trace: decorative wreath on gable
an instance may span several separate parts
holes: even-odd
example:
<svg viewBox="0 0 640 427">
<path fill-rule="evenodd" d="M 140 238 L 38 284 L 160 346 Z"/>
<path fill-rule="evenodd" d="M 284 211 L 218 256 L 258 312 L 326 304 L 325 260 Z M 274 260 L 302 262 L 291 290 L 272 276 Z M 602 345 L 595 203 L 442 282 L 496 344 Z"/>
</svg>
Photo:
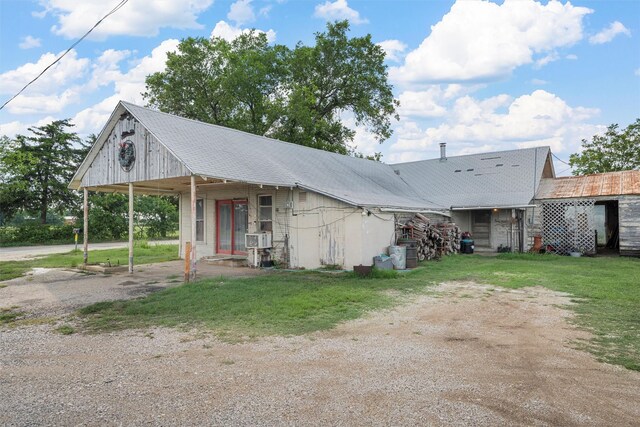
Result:
<svg viewBox="0 0 640 427">
<path fill-rule="evenodd" d="M 118 159 L 119 163 L 123 170 L 127 172 L 131 170 L 135 162 L 135 147 L 133 143 L 129 140 L 119 143 Z"/>
</svg>

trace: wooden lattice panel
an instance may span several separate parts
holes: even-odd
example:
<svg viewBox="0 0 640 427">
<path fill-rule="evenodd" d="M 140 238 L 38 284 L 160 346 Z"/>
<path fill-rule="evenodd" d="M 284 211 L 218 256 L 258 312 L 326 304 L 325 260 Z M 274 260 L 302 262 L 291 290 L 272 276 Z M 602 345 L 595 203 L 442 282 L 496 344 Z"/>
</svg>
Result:
<svg viewBox="0 0 640 427">
<path fill-rule="evenodd" d="M 595 226 L 594 215 L 595 199 L 582 199 L 578 200 L 546 202 L 542 205 L 542 227 L 543 243 L 548 250 L 563 254 L 576 251 L 586 254 L 594 254 L 596 250 Z"/>
</svg>

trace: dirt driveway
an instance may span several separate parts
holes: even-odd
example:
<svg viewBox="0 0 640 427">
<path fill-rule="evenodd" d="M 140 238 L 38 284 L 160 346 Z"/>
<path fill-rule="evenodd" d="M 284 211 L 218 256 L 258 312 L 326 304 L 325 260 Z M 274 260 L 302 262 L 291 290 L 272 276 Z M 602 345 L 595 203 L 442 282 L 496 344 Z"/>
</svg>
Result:
<svg viewBox="0 0 640 427">
<path fill-rule="evenodd" d="M 417 297 L 396 309 L 373 313 L 329 331 L 294 337 L 270 337 L 242 343 L 225 343 L 204 333 L 161 329 L 93 335 L 58 335 L 47 325 L 0 330 L 0 424 L 9 425 L 332 425 L 637 425 L 640 415 L 640 373 L 597 362 L 590 354 L 570 348 L 573 341 L 588 336 L 569 325 L 568 297 L 544 289 L 502 290 L 470 283 L 441 285 L 434 294 Z M 0 303 L 10 290 L 11 286 L 0 290 Z"/>
</svg>

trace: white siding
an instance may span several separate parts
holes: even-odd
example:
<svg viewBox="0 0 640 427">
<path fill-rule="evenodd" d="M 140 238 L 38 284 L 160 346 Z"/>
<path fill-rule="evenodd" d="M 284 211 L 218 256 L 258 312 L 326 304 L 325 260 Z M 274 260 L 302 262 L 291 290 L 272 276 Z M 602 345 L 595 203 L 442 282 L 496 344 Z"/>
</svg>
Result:
<svg viewBox="0 0 640 427">
<path fill-rule="evenodd" d="M 226 184 L 228 185 L 202 186 L 197 190 L 197 197 L 206 199 L 205 208 L 205 242 L 197 242 L 197 258 L 216 255 L 216 214 L 215 210 L 216 200 L 247 199 L 249 216 L 249 232 L 257 232 L 258 195 L 272 195 L 274 200 L 273 249 L 272 258 L 292 268 L 317 268 L 327 265 L 336 265 L 349 269 L 356 265 L 371 265 L 373 256 L 383 253 L 392 241 L 395 227 L 393 214 L 376 212 L 364 217 L 361 209 L 313 192 L 306 192 L 306 201 L 300 202 L 300 191 L 296 189 L 266 187 L 262 189 L 254 185 Z M 181 196 L 180 211 L 181 249 L 191 236 L 190 211 L 190 194 L 184 192 Z"/>
</svg>

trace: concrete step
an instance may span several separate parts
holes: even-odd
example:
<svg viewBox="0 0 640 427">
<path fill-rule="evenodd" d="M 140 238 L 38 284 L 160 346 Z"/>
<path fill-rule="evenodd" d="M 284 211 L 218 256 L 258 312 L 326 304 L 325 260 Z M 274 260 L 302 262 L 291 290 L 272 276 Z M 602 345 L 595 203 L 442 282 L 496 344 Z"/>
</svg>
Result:
<svg viewBox="0 0 640 427">
<path fill-rule="evenodd" d="M 206 257 L 201 259 L 208 264 L 213 265 L 231 267 L 247 267 L 248 263 L 247 258 L 243 256 L 215 256 L 211 257 Z"/>
</svg>

